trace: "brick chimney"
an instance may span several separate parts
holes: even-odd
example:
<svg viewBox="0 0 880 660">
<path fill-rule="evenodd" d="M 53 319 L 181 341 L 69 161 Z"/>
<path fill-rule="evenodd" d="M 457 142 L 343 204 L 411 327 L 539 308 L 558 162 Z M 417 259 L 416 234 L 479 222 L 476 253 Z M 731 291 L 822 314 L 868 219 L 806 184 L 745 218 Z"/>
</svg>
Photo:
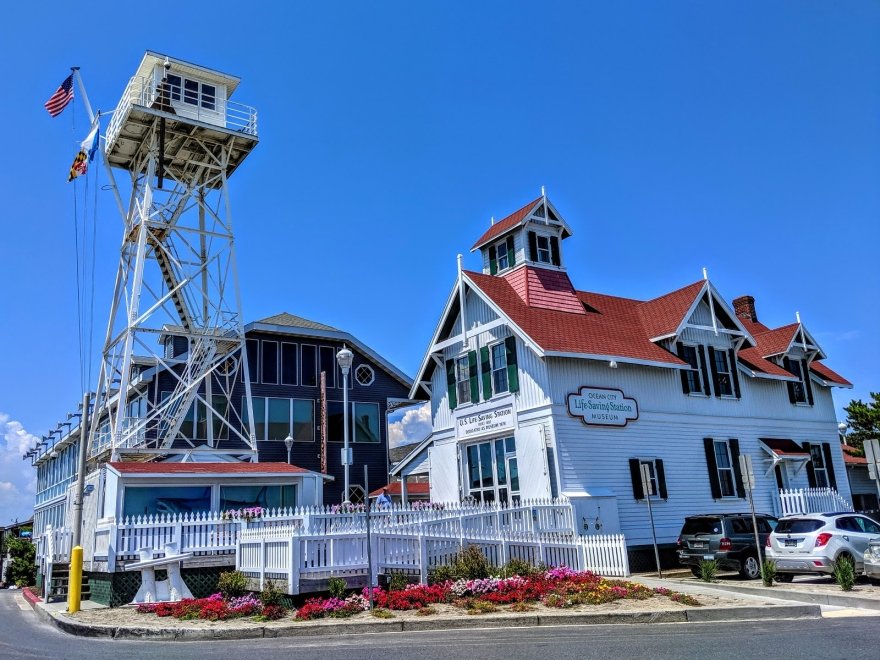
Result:
<svg viewBox="0 0 880 660">
<path fill-rule="evenodd" d="M 755 300 L 753 296 L 746 295 L 737 298 L 733 300 L 733 305 L 735 313 L 738 318 L 748 320 L 754 323 L 758 323 L 758 319 L 755 306 Z"/>
</svg>

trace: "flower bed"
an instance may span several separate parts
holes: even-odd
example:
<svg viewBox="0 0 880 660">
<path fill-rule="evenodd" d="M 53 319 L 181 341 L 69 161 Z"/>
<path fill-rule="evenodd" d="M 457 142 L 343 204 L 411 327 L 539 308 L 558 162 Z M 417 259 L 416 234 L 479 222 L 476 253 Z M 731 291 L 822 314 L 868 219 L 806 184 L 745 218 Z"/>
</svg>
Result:
<svg viewBox="0 0 880 660">
<path fill-rule="evenodd" d="M 138 605 L 136 610 L 140 613 L 152 613 L 159 617 L 171 617 L 182 620 L 202 619 L 214 621 L 248 617 L 253 617 L 261 621 L 270 620 L 276 620 L 282 618 L 286 612 L 284 608 L 274 605 L 265 605 L 256 597 L 251 594 L 236 598 L 226 600 L 219 592 L 207 598 L 197 599 L 184 599 L 178 602 L 166 603 L 150 603 Z"/>
</svg>

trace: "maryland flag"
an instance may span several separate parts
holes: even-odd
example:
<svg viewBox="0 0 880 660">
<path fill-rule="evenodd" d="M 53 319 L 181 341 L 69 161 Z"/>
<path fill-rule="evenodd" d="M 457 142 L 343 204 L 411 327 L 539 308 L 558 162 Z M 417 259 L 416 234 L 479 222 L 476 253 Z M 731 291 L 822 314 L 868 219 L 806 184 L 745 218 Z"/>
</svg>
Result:
<svg viewBox="0 0 880 660">
<path fill-rule="evenodd" d="M 99 125 L 96 119 L 87 137 L 82 141 L 80 149 L 73 162 L 69 171 L 68 182 L 82 175 L 86 174 L 88 167 L 88 163 L 92 161 L 98 146 Z"/>
<path fill-rule="evenodd" d="M 88 155 L 86 151 L 80 149 L 74 160 L 69 172 L 68 183 L 79 176 L 86 174 L 88 165 Z"/>
</svg>

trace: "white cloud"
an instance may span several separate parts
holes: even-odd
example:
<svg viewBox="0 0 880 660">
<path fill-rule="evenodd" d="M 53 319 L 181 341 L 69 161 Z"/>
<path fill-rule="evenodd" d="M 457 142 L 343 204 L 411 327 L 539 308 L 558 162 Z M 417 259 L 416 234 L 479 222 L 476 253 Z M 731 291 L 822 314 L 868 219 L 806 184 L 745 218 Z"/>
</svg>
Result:
<svg viewBox="0 0 880 660">
<path fill-rule="evenodd" d="M 13 519 L 24 520 L 30 518 L 33 513 L 34 497 L 36 490 L 36 472 L 29 461 L 22 460 L 22 455 L 38 441 L 38 437 L 26 431 L 21 423 L 11 419 L 8 414 L 0 412 L 0 524 L 9 524 Z"/>
<path fill-rule="evenodd" d="M 423 440 L 432 431 L 432 425 L 430 403 L 426 401 L 424 404 L 406 409 L 405 412 L 390 415 L 389 426 L 388 433 L 390 446 L 394 447 Z"/>
</svg>

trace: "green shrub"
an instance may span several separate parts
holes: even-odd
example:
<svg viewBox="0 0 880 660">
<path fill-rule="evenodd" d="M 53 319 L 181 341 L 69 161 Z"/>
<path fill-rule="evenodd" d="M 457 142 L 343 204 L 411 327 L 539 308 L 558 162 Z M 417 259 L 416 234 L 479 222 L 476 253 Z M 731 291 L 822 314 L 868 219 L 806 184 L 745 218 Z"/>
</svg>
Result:
<svg viewBox="0 0 880 660">
<path fill-rule="evenodd" d="M 421 616 L 429 616 L 433 615 L 437 613 L 437 609 L 433 607 L 427 606 L 429 607 L 424 607 L 420 608 L 416 611 L 416 615 Z"/>
<path fill-rule="evenodd" d="M 765 559 L 762 564 L 762 579 L 763 585 L 769 587 L 773 585 L 773 582 L 776 576 L 776 564 L 774 560 Z"/>
<path fill-rule="evenodd" d="M 267 579 L 260 594 L 260 600 L 264 606 L 273 606 L 284 607 L 284 592 L 278 587 L 274 581 Z"/>
<path fill-rule="evenodd" d="M 712 582 L 715 580 L 718 570 L 718 566 L 717 561 L 713 559 L 714 560 L 705 560 L 701 561 L 699 566 L 700 570 L 700 579 L 706 582 Z"/>
<path fill-rule="evenodd" d="M 345 578 L 335 577 L 331 577 L 328 581 L 328 591 L 330 596 L 334 598 L 343 599 L 346 597 L 347 585 Z"/>
<path fill-rule="evenodd" d="M 467 611 L 467 615 L 480 615 L 498 612 L 498 607 L 491 602 L 476 599 L 471 601 Z"/>
<path fill-rule="evenodd" d="M 29 538 L 9 538 L 7 542 L 7 550 L 12 559 L 8 569 L 7 576 L 8 582 L 13 583 L 20 587 L 29 586 L 35 584 L 36 576 L 36 566 L 35 562 L 36 548 Z"/>
<path fill-rule="evenodd" d="M 524 560 L 513 558 L 508 561 L 502 568 L 499 573 L 499 577 L 504 578 L 515 576 L 519 576 L 525 578 L 545 572 L 545 568 L 543 565 L 535 566 Z"/>
<path fill-rule="evenodd" d="M 389 591 L 401 591 L 405 589 L 409 583 L 408 577 L 404 573 L 395 572 L 390 574 L 388 587 Z"/>
<path fill-rule="evenodd" d="M 453 561 L 452 565 L 455 578 L 471 580 L 474 579 L 484 579 L 490 577 L 492 572 L 491 567 L 479 547 L 471 545 L 469 545 L 456 555 Z"/>
<path fill-rule="evenodd" d="M 446 583 L 444 582 L 455 580 L 455 574 L 452 566 L 438 566 L 430 570 L 429 569 L 428 581 L 430 585 L 441 584 Z"/>
<path fill-rule="evenodd" d="M 388 609 L 377 608 L 371 611 L 372 616 L 382 619 L 388 619 L 395 618 L 395 615 L 391 612 Z"/>
<path fill-rule="evenodd" d="M 243 596 L 247 592 L 248 580 L 246 576 L 241 571 L 229 571 L 220 574 L 218 582 L 218 588 L 225 598 L 229 599 Z"/>
<path fill-rule="evenodd" d="M 832 574 L 833 578 L 843 591 L 851 591 L 854 585 L 856 576 L 854 562 L 848 555 L 842 555 L 834 562 Z"/>
</svg>

